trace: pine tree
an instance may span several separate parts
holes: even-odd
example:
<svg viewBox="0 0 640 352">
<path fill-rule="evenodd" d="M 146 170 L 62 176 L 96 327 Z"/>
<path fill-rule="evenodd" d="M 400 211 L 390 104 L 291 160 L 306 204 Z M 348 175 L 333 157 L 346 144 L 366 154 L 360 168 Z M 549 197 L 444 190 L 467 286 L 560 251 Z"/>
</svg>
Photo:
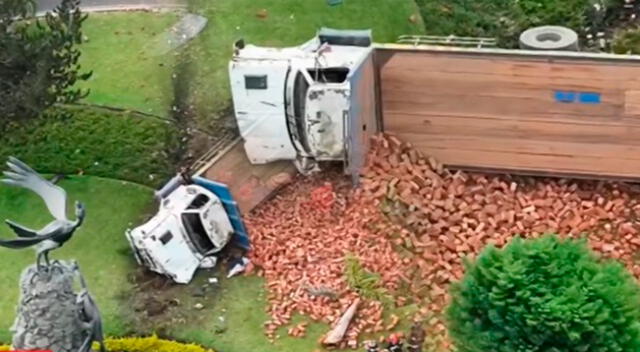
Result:
<svg viewBox="0 0 640 352">
<path fill-rule="evenodd" d="M 86 96 L 88 92 L 73 87 L 77 81 L 89 79 L 91 72 L 81 73 L 78 61 L 80 54 L 78 46 L 83 40 L 81 26 L 88 16 L 80 11 L 79 6 L 80 0 L 63 0 L 52 12 L 48 12 L 43 19 L 34 17 L 34 0 L 0 0 L 0 123 L 12 120 L 28 119 L 39 115 L 48 108 L 57 103 L 73 103 Z"/>
</svg>

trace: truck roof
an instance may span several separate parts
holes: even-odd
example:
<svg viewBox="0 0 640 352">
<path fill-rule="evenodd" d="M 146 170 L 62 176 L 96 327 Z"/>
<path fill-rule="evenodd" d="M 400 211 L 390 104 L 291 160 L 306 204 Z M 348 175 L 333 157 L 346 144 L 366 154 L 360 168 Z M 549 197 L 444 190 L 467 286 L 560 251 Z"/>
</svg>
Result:
<svg viewBox="0 0 640 352">
<path fill-rule="evenodd" d="M 204 195 L 210 199 L 214 199 L 218 198 L 214 194 L 202 187 L 195 185 L 180 185 L 166 197 L 161 200 L 158 212 L 147 222 L 133 229 L 133 233 L 140 231 L 144 238 L 151 234 L 173 214 L 180 214 L 190 206 L 199 195 Z"/>
<path fill-rule="evenodd" d="M 246 61 L 253 62 L 264 60 L 296 60 L 304 61 L 306 66 L 310 67 L 314 67 L 318 54 L 318 50 L 323 47 L 318 36 L 299 46 L 282 48 L 265 47 L 253 45 L 247 45 L 243 48 L 238 50 L 234 56 L 233 61 L 238 62 Z M 347 67 L 350 69 L 356 67 L 361 61 L 372 50 L 371 47 L 354 46 L 348 45 L 324 44 L 324 50 L 319 60 L 321 67 Z"/>
</svg>

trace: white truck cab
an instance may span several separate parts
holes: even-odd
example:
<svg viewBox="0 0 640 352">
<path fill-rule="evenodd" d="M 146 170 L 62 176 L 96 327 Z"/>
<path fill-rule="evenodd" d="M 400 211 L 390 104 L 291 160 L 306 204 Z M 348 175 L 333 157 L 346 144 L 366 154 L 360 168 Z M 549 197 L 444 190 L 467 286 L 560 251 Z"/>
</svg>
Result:
<svg viewBox="0 0 640 352">
<path fill-rule="evenodd" d="M 246 45 L 241 41 L 236 43 L 233 57 L 229 65 L 230 80 L 236 118 L 248 158 L 254 165 L 279 160 L 294 160 L 300 171 L 305 173 L 315 169 L 318 161 L 339 161 L 345 159 L 345 128 L 351 104 L 351 88 L 349 80 L 350 75 L 371 52 L 371 31 L 344 31 L 321 29 L 316 37 L 301 46 L 280 49 Z"/>
<path fill-rule="evenodd" d="M 177 283 L 188 283 L 204 259 L 212 256 L 222 250 L 232 237 L 234 233 L 234 229 L 220 200 L 215 194 L 201 186 L 193 184 L 187 185 L 175 185 L 165 194 L 160 197 L 160 208 L 154 217 L 144 224 L 126 232 L 127 237 L 139 264 L 144 265 L 156 272 L 170 277 Z"/>
</svg>

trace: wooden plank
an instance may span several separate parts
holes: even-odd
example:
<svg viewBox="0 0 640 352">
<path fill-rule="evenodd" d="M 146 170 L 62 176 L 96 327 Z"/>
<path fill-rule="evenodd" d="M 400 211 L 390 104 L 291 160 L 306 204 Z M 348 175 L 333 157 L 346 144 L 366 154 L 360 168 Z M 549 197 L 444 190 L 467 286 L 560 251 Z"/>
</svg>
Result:
<svg viewBox="0 0 640 352">
<path fill-rule="evenodd" d="M 640 123 L 636 120 L 628 123 L 629 119 L 615 121 L 595 122 L 588 120 L 583 123 L 570 120 L 554 121 L 534 119 L 528 120 L 523 119 L 513 120 L 489 116 L 479 116 L 429 115 L 419 114 L 411 115 L 392 112 L 385 114 L 387 130 L 397 134 L 412 133 L 420 133 L 426 136 L 440 135 L 444 136 L 461 134 L 465 135 L 486 136 L 494 138 L 520 138 L 556 141 L 570 141 L 586 143 L 599 143 L 603 142 L 622 143 L 634 145 L 640 145 Z"/>
<path fill-rule="evenodd" d="M 639 76 L 629 77 L 629 73 L 638 73 L 637 64 L 632 63 L 612 65 L 607 65 L 599 62 L 579 61 L 562 59 L 532 58 L 504 58 L 469 55 L 465 56 L 460 55 L 419 53 L 398 53 L 391 57 L 384 70 L 391 72 L 395 70 L 426 70 L 447 73 L 480 74 L 490 74 L 516 76 L 521 78 L 528 77 L 535 78 L 552 76 L 558 79 L 562 78 L 580 80 L 584 79 L 602 81 L 602 82 L 623 80 L 640 81 Z"/>
<path fill-rule="evenodd" d="M 582 119 L 589 117 L 610 117 L 615 119 L 624 115 L 625 107 L 623 103 L 616 104 L 608 103 L 602 103 L 595 106 L 584 104 L 570 104 L 553 102 L 551 97 L 545 98 L 496 97 L 470 93 L 466 94 L 430 94 L 421 96 L 417 93 L 408 93 L 404 95 L 394 93 L 393 97 L 388 95 L 384 100 L 385 110 L 396 112 L 422 112 L 430 114 L 447 115 L 459 115 L 468 114 L 509 116 L 515 119 L 526 117 L 545 117 L 553 119 L 558 116 L 562 117 Z"/>
<path fill-rule="evenodd" d="M 281 185 L 276 182 L 279 175 L 287 174 L 293 177 L 296 173 L 296 169 L 291 161 L 279 161 L 261 165 L 254 165 L 250 163 L 244 150 L 243 143 L 236 143 L 232 148 L 218 158 L 202 175 L 206 178 L 215 181 L 227 184 L 242 213 L 248 213 L 265 199 L 278 189 Z"/>
<path fill-rule="evenodd" d="M 551 156 L 562 158 L 569 157 L 612 158 L 620 162 L 634 162 L 640 166 L 640 145 L 615 144 L 615 140 L 608 143 L 594 143 L 540 140 L 508 138 L 496 138 L 489 136 L 439 135 L 434 134 L 425 139 L 425 134 L 411 133 L 402 133 L 402 139 L 426 150 L 441 148 L 446 149 L 459 149 L 475 151 L 479 154 L 486 152 L 505 152 L 523 154 L 531 154 Z"/>
<path fill-rule="evenodd" d="M 636 116 L 640 115 L 640 90 L 627 90 L 625 93 L 625 115 Z"/>
<path fill-rule="evenodd" d="M 512 96 L 519 97 L 528 97 L 532 94 L 546 98 L 553 98 L 553 92 L 560 89 L 565 90 L 582 92 L 587 91 L 596 91 L 602 93 L 603 102 L 622 103 L 625 97 L 615 95 L 626 90 L 619 86 L 623 83 L 615 84 L 610 89 L 594 84 L 590 81 L 581 82 L 574 80 L 569 80 L 564 84 L 559 84 L 556 80 L 549 78 L 540 78 L 535 81 L 531 79 L 508 79 L 504 76 L 488 75 L 477 75 L 473 76 L 436 72 L 423 72 L 419 74 L 398 74 L 384 81 L 384 87 L 387 92 L 398 95 L 405 92 L 417 94 L 460 94 L 466 92 L 474 92 L 485 96 L 508 97 Z M 428 82 L 429 89 L 425 90 L 425 81 Z"/>
<path fill-rule="evenodd" d="M 584 175 L 600 177 L 622 177 L 636 180 L 640 174 L 640 163 L 620 162 L 620 160 L 574 156 L 567 157 L 509 152 L 482 152 L 481 158 L 476 150 L 450 149 L 426 149 L 416 146 L 422 151 L 442 161 L 448 166 L 457 167 L 470 167 L 504 171 L 515 170 L 521 173 L 540 173 L 560 175 Z"/>
</svg>

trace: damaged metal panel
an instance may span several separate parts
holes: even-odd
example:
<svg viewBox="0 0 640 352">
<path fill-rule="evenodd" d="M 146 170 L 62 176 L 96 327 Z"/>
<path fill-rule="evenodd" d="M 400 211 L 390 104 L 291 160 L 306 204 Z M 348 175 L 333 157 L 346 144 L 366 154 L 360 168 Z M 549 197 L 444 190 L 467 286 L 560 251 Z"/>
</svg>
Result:
<svg viewBox="0 0 640 352">
<path fill-rule="evenodd" d="M 377 118 L 375 80 L 375 71 L 373 57 L 373 51 L 369 51 L 369 55 L 365 56 L 362 62 L 347 78 L 351 88 L 350 107 L 346 124 L 346 142 L 347 158 L 345 172 L 352 176 L 353 184 L 358 184 L 360 172 L 366 163 L 366 157 L 368 150 L 370 141 L 370 137 L 378 131 Z"/>
</svg>

